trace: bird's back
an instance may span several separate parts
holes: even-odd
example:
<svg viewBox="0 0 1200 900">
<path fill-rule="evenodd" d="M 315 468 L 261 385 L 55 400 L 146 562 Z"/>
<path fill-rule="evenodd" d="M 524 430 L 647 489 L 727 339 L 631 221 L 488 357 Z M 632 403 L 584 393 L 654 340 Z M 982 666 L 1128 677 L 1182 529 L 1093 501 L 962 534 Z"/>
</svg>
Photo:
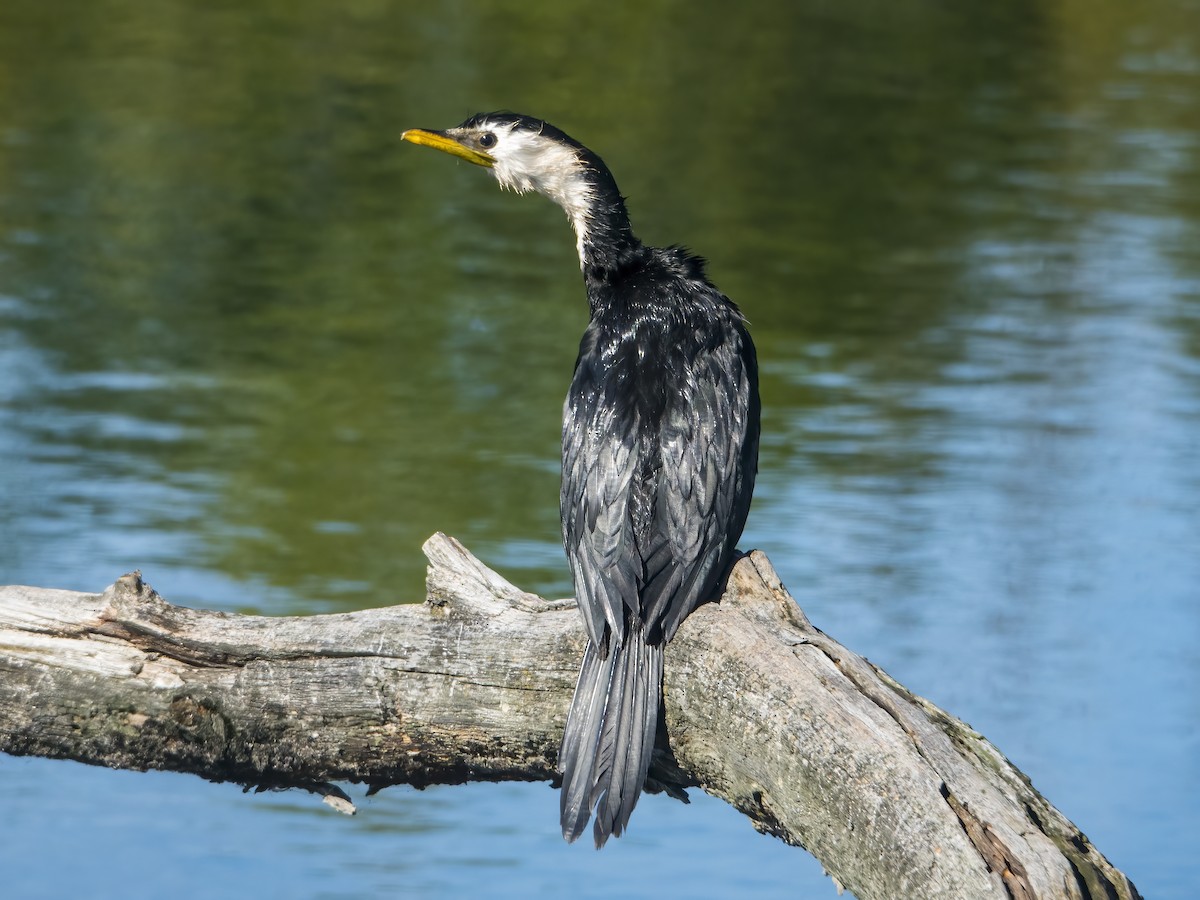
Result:
<svg viewBox="0 0 1200 900">
<path fill-rule="evenodd" d="M 562 512 L 567 552 L 575 569 L 577 590 L 598 589 L 583 605 L 593 640 L 602 641 L 604 624 L 620 635 L 626 609 L 640 619 L 650 640 L 669 640 L 684 617 L 699 603 L 709 599 L 730 560 L 746 519 L 757 463 L 759 405 L 754 348 L 739 310 L 704 279 L 700 261 L 679 250 L 644 249 L 644 258 L 603 284 L 589 285 L 593 316 L 584 336 L 564 412 Z"/>
</svg>

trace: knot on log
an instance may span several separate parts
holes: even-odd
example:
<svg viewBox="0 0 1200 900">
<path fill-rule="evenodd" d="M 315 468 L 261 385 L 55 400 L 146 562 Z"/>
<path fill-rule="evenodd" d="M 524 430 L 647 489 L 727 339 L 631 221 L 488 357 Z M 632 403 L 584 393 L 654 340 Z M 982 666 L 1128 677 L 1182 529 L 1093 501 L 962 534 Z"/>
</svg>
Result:
<svg viewBox="0 0 1200 900">
<path fill-rule="evenodd" d="M 143 579 L 139 570 L 118 578 L 101 596 L 103 607 L 94 628 L 95 633 L 123 641 L 147 653 L 153 659 L 162 655 L 193 666 L 222 667 L 244 665 L 248 657 L 244 652 L 231 652 L 209 642 L 198 642 L 192 637 L 199 614 L 209 621 L 229 618 L 228 614 L 208 611 L 203 613 L 169 604 Z"/>
</svg>

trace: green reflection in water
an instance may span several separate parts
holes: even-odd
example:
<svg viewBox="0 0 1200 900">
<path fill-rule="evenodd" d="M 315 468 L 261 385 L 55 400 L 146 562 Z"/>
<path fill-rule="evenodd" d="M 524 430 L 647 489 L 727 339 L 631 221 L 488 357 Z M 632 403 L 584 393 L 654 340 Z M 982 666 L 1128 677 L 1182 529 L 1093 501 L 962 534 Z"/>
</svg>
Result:
<svg viewBox="0 0 1200 900">
<path fill-rule="evenodd" d="M 1178 216 L 1194 238 L 1197 209 L 1161 210 L 1174 191 L 1104 180 L 1143 160 L 1135 139 L 1143 120 L 1195 128 L 1196 104 L 1181 104 L 1169 66 L 1156 75 L 1164 90 L 1094 115 L 1096 93 L 1119 88 L 1127 16 L 1119 6 L 1023 3 L 997 8 L 862 3 L 804 8 L 752 7 L 712 28 L 719 4 L 648 3 L 626 11 L 558 4 L 500 3 L 415 15 L 400 4 L 142 4 L 114 1 L 54 7 L 17 0 L 0 11 L 0 102 L 5 138 L 0 160 L 6 291 L 20 302 L 21 333 L 58 375 L 16 398 L 18 409 L 58 410 L 65 419 L 31 416 L 23 427 L 35 445 L 107 461 L 109 475 L 176 486 L 194 508 L 182 514 L 175 495 L 149 507 L 150 525 L 197 534 L 194 562 L 238 579 L 291 589 L 294 604 L 383 603 L 419 595 L 421 540 L 436 528 L 456 534 L 530 588 L 566 591 L 556 517 L 558 412 L 585 312 L 568 228 L 544 201 L 503 196 L 478 172 L 404 151 L 397 137 L 406 126 L 443 126 L 478 108 L 512 106 L 548 117 L 599 149 L 617 173 L 645 239 L 687 242 L 710 257 L 713 276 L 750 314 L 762 352 L 767 410 L 761 497 L 752 521 L 790 528 L 789 472 L 820 481 L 857 478 L 908 486 L 943 472 L 937 434 L 947 410 L 920 389 L 948 380 L 1047 379 L 1047 367 L 968 361 L 974 341 L 1012 326 L 1058 336 L 1079 307 L 1080 234 L 1100 211 L 1128 199 L 1131 213 Z M 1196 177 L 1194 142 L 1161 178 Z M 108 409 L 127 425 L 96 434 L 87 416 Z M 1170 32 L 1183 8 L 1160 2 L 1154 27 Z M 134 377 L 80 383 L 69 376 L 100 371 Z M 1133 144 L 1095 140 L 1117 132 Z"/>
</svg>

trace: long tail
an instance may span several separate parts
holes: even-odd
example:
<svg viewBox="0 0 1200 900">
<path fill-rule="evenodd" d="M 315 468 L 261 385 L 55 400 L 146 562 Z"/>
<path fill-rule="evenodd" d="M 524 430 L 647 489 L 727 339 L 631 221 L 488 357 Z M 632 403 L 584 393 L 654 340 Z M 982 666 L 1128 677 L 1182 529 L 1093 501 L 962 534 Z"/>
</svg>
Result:
<svg viewBox="0 0 1200 900">
<path fill-rule="evenodd" d="M 642 790 L 654 746 L 663 671 L 663 644 L 648 646 L 639 627 L 626 633 L 625 641 L 603 657 L 591 641 L 587 645 L 565 729 L 559 764 L 564 776 L 560 800 L 562 833 L 569 842 L 580 837 L 595 806 L 594 840 L 597 848 L 602 847 L 610 835 L 619 836 L 625 828 Z"/>
</svg>

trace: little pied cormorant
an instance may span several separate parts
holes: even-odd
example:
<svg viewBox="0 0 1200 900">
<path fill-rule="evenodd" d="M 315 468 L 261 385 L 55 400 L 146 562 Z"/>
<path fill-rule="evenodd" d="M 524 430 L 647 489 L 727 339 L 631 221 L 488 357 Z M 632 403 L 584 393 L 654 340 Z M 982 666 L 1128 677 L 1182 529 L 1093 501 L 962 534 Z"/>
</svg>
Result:
<svg viewBox="0 0 1200 900">
<path fill-rule="evenodd" d="M 713 599 L 734 557 L 750 504 L 757 465 L 760 411 L 755 350 L 740 310 L 705 278 L 702 259 L 677 246 L 661 249 L 646 246 L 633 234 L 624 201 L 606 164 L 594 153 L 543 120 L 510 113 L 477 114 L 446 131 L 408 130 L 402 139 L 435 148 L 489 169 L 503 188 L 543 193 L 564 209 L 574 229 L 591 313 L 563 411 L 561 503 L 562 535 L 588 637 L 558 761 L 563 780 L 560 805 L 563 834 L 571 842 L 580 836 L 595 808 L 595 846 L 624 831 L 645 781 L 654 745 L 662 686 L 664 648 L 683 620 L 699 603 Z"/>
</svg>

